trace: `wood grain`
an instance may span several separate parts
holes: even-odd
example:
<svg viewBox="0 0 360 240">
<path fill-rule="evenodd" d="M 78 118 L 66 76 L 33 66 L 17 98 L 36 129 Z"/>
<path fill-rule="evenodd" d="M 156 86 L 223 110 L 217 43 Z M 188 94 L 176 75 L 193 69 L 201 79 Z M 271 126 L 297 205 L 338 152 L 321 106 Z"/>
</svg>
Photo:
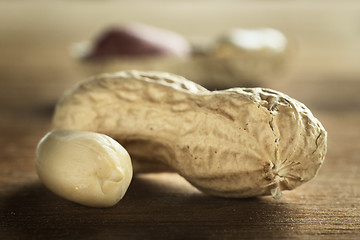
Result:
<svg viewBox="0 0 360 240">
<path fill-rule="evenodd" d="M 360 185 L 358 179 L 360 171 L 359 163 L 360 113 L 318 113 L 329 132 L 329 149 L 326 161 L 315 179 L 293 191 L 285 192 L 285 196 L 278 202 L 269 197 L 246 199 L 226 199 L 212 197 L 202 194 L 178 176 L 173 174 L 153 174 L 137 176 L 133 181 L 124 199 L 114 207 L 109 209 L 97 209 L 84 207 L 64 200 L 49 192 L 38 180 L 34 168 L 34 150 L 38 140 L 48 130 L 50 119 L 50 111 L 43 115 L 39 113 L 30 118 L 21 112 L 14 121 L 1 124 L 1 142 L 2 146 L 0 172 L 0 235 L 12 239 L 40 239 L 44 238 L 61 239 L 68 237 L 82 239 L 108 238 L 113 239 L 123 238 L 138 239 L 182 239 L 186 238 L 229 239 L 241 237 L 252 238 L 320 238 L 327 239 L 336 237 L 357 239 L 360 229 Z M 338 125 L 341 120 L 342 126 Z"/>
<path fill-rule="evenodd" d="M 235 3 L 227 5 L 220 1 L 210 1 L 205 8 L 201 1 L 195 1 L 194 9 L 210 10 L 198 14 L 188 11 L 187 1 L 152 1 L 165 7 L 160 10 L 149 3 L 144 4 L 153 11 L 138 7 L 135 3 L 124 3 L 128 11 L 121 16 L 115 10 L 119 3 L 104 4 L 89 2 L 86 8 L 82 2 L 67 2 L 52 5 L 41 1 L 33 1 L 33 5 L 27 3 L 0 1 L 0 211 L 0 239 L 255 239 L 360 239 L 360 102 L 359 45 L 358 18 L 360 11 L 358 1 L 343 1 L 340 5 L 332 1 L 324 7 L 324 1 L 305 1 L 277 2 L 272 5 L 261 1 L 245 4 Z M 205 39 L 241 21 L 247 20 L 246 26 L 262 26 L 267 23 L 286 31 L 298 39 L 302 50 L 296 55 L 287 74 L 282 77 L 282 81 L 269 82 L 267 86 L 284 92 L 306 104 L 320 120 L 329 133 L 328 152 L 324 164 L 316 178 L 293 191 L 285 192 L 283 198 L 277 201 L 269 197 L 245 199 L 228 199 L 211 197 L 201 193 L 176 174 L 150 174 L 135 177 L 124 199 L 114 207 L 106 209 L 89 208 L 66 201 L 50 192 L 39 182 L 34 166 L 34 151 L 39 140 L 49 130 L 54 105 L 61 93 L 85 78 L 87 74 L 68 53 L 68 47 L 71 42 L 84 39 L 103 26 L 118 18 L 122 21 L 135 20 L 172 28 L 194 39 Z M 205 22 L 198 22 L 189 28 L 189 23 L 199 17 L 213 24 L 213 28 L 203 28 Z M 270 11 L 272 14 L 254 19 L 251 14 Z M 185 20 L 172 14 L 176 10 L 189 15 Z M 303 13 L 307 16 L 308 27 L 301 25 Z M 216 8 L 217 20 L 210 18 Z M 240 11 L 230 7 L 242 5 Z M 226 14 L 228 10 L 234 14 Z"/>
</svg>

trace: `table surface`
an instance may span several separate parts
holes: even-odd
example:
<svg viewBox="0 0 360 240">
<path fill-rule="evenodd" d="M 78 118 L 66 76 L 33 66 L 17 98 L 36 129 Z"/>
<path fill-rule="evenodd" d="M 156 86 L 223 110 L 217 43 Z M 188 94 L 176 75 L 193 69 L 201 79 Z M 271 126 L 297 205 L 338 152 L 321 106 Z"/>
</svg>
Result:
<svg viewBox="0 0 360 240">
<path fill-rule="evenodd" d="M 342 5 L 334 1 L 317 1 L 275 1 L 271 4 L 263 1 L 246 2 L 228 1 L 209 1 L 206 5 L 201 1 L 149 1 L 140 6 L 137 1 L 119 3 L 111 1 L 107 4 L 90 1 L 48 3 L 44 1 L 20 2 L 0 1 L 0 239 L 165 239 L 209 239 L 270 238 L 360 239 L 360 108 L 360 42 L 359 21 L 360 5 L 355 1 L 342 1 Z M 306 104 L 323 124 L 328 132 L 328 151 L 324 164 L 314 179 L 294 190 L 285 192 L 283 198 L 275 200 L 270 197 L 262 197 L 247 199 L 226 199 L 213 197 L 202 194 L 178 175 L 168 173 L 141 175 L 134 178 L 124 198 L 115 207 L 103 209 L 85 207 L 62 199 L 49 191 L 40 182 L 35 171 L 34 151 L 39 140 L 49 130 L 54 104 L 63 92 L 85 78 L 87 74 L 68 53 L 68 47 L 73 42 L 89 38 L 102 27 L 114 22 L 139 21 L 175 30 L 196 41 L 201 41 L 233 26 L 256 27 L 276 27 L 286 33 L 299 45 L 287 72 L 282 75 L 281 80 L 267 83 L 266 86 L 282 91 Z M 210 23 L 211 28 L 203 26 Z"/>
</svg>

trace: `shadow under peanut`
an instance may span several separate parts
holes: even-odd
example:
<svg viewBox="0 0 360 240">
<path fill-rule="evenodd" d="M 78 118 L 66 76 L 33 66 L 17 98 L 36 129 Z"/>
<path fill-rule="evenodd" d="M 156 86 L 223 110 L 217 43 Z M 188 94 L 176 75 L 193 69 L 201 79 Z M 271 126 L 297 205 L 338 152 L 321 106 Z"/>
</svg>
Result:
<svg viewBox="0 0 360 240">
<path fill-rule="evenodd" d="M 175 175 L 145 176 L 135 176 L 124 198 L 116 206 L 109 208 L 91 208 L 83 206 L 64 200 L 50 192 L 39 182 L 28 185 L 5 197 L 3 202 L 0 202 L 0 235 L 10 239 L 62 239 L 67 238 L 76 239 L 110 239 L 201 239 L 245 237 L 272 237 L 287 236 L 291 228 L 283 224 L 287 219 L 296 214 L 296 209 L 289 209 L 286 205 L 282 205 L 267 197 L 244 199 L 229 199 L 212 197 L 201 193 Z M 269 232 L 278 232 L 277 236 L 269 236 Z"/>
</svg>

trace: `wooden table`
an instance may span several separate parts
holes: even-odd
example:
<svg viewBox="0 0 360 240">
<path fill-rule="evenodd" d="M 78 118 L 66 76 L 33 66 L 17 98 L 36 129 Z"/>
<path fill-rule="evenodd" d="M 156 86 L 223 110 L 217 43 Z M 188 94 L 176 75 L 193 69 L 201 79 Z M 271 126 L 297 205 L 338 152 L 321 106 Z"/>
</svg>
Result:
<svg viewBox="0 0 360 240">
<path fill-rule="evenodd" d="M 0 231 L 0 239 L 237 239 L 246 238 L 269 239 L 275 238 L 292 239 L 360 239 L 360 111 L 360 53 L 358 26 L 353 20 L 360 14 L 359 4 L 350 0 L 341 5 L 331 1 L 323 11 L 323 1 L 301 3 L 297 2 L 270 5 L 261 1 L 242 5 L 235 1 L 226 6 L 220 1 L 210 1 L 207 6 L 195 1 L 192 10 L 206 9 L 200 15 L 187 10 L 188 4 L 181 1 L 166 2 L 152 1 L 163 4 L 162 11 L 155 7 L 150 11 L 145 8 L 153 6 L 148 3 L 141 9 L 134 3 L 115 3 L 103 4 L 90 1 L 84 8 L 84 2 L 51 4 L 34 0 L 33 4 L 0 2 Z M 301 48 L 292 61 L 289 70 L 282 81 L 270 82 L 267 86 L 284 92 L 306 104 L 320 120 L 328 131 L 328 152 L 325 162 L 316 178 L 293 191 L 284 192 L 284 197 L 277 201 L 269 197 L 245 199 L 225 199 L 212 197 L 202 194 L 179 176 L 172 174 L 154 174 L 138 176 L 134 178 L 124 199 L 112 208 L 103 209 L 89 208 L 64 200 L 50 192 L 39 182 L 34 166 L 34 151 L 39 140 L 49 129 L 54 104 L 63 91 L 85 78 L 86 74 L 68 54 L 67 49 L 71 42 L 88 38 L 94 31 L 115 19 L 141 21 L 173 29 L 195 39 L 203 39 L 229 27 L 234 26 L 234 22 L 247 20 L 245 27 L 268 25 L 282 29 L 297 39 Z M 307 12 L 307 18 L 303 21 L 313 22 L 306 28 L 294 16 L 301 16 Z M 180 17 L 170 14 L 175 10 L 188 14 L 183 23 Z M 273 14 L 253 19 L 252 14 L 267 11 Z M 213 28 L 200 31 L 205 23 L 211 21 Z M 215 21 L 211 11 L 217 9 L 215 16 L 223 16 Z M 194 26 L 187 28 L 189 21 L 194 21 Z M 171 22 L 164 22 L 162 18 L 171 18 Z M 194 20 L 202 16 L 198 23 Z M 289 21 L 280 21 L 281 17 Z"/>
</svg>

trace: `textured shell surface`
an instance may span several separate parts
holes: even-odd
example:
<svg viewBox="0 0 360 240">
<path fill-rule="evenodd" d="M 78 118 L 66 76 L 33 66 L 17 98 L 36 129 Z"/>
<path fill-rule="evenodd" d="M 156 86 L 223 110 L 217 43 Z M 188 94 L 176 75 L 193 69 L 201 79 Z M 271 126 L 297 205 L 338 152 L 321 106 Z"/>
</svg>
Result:
<svg viewBox="0 0 360 240">
<path fill-rule="evenodd" d="M 113 74 L 104 74 L 85 81 L 64 95 L 58 102 L 53 120 L 53 126 L 57 129 L 76 129 L 104 133 L 116 139 L 126 148 L 132 159 L 135 172 L 176 171 L 200 190 L 213 195 L 228 197 L 247 197 L 270 194 L 277 198 L 281 197 L 281 190 L 290 190 L 313 178 L 316 174 L 325 157 L 327 133 L 321 124 L 303 104 L 282 93 L 270 89 L 258 88 L 236 88 L 220 91 L 210 91 L 182 77 L 166 73 L 151 72 L 127 71 Z"/>
</svg>

